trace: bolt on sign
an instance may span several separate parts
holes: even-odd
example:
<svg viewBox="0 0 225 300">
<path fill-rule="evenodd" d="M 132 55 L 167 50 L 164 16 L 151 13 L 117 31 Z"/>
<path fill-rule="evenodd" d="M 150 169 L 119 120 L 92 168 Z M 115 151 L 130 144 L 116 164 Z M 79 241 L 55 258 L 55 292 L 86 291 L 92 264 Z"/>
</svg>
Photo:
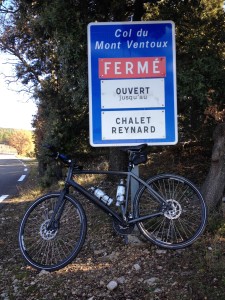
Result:
<svg viewBox="0 0 225 300">
<path fill-rule="evenodd" d="M 90 133 L 90 144 L 96 147 L 101 146 L 128 146 L 143 143 L 150 145 L 168 145 L 177 143 L 177 110 L 176 87 L 175 29 L 174 23 L 170 21 L 155 21 L 153 22 L 111 22 L 89 23 L 88 28 L 88 62 L 89 84 L 89 111 Z"/>
</svg>

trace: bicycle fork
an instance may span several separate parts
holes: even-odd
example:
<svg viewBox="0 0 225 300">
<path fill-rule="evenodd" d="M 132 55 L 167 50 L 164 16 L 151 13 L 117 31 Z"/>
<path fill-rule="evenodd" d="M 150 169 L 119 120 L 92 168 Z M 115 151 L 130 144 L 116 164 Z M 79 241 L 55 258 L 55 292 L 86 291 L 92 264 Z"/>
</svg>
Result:
<svg viewBox="0 0 225 300">
<path fill-rule="evenodd" d="M 69 189 L 70 188 L 66 187 L 62 190 L 61 191 L 58 200 L 54 208 L 53 214 L 51 216 L 50 221 L 47 227 L 47 230 L 51 231 L 55 231 L 59 229 L 60 223 L 59 225 L 59 221 L 63 212 L 65 204 L 65 195 L 68 193 Z"/>
</svg>

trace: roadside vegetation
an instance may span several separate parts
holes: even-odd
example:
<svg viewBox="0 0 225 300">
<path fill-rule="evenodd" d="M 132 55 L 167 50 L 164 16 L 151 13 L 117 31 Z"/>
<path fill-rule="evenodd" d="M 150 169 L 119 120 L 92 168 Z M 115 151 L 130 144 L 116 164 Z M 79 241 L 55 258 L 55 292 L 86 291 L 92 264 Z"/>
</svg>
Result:
<svg viewBox="0 0 225 300">
<path fill-rule="evenodd" d="M 0 128 L 0 149 L 1 153 L 9 154 L 12 153 L 17 153 L 17 154 L 22 156 L 33 157 L 34 155 L 34 139 L 33 132 L 29 130 L 22 130 L 7 128 Z"/>
<path fill-rule="evenodd" d="M 31 170 L 28 179 L 20 191 L 19 196 L 5 201 L 0 210 L 1 235 L 0 240 L 0 255 L 1 259 L 0 272 L 0 299 L 25 299 L 29 300 L 40 299 L 86 299 L 99 300 L 116 299 L 120 300 L 155 299 L 177 299 L 191 299 L 195 300 L 206 299 L 220 300 L 224 298 L 225 280 L 225 224 L 222 209 L 215 210 L 210 216 L 206 230 L 202 236 L 189 248 L 177 251 L 171 251 L 159 248 L 143 240 L 136 231 L 130 236 L 128 245 L 125 245 L 123 238 L 113 231 L 111 220 L 83 198 L 75 194 L 84 206 L 87 214 L 88 222 L 88 232 L 85 244 L 77 258 L 72 263 L 61 270 L 51 273 L 35 270 L 25 264 L 19 251 L 17 238 L 19 223 L 26 209 L 36 197 L 43 193 L 60 188 L 61 182 L 45 189 L 40 184 L 36 161 L 28 161 L 27 164 Z M 199 175 L 204 176 L 206 169 L 204 161 L 208 154 L 203 150 L 191 148 L 182 152 L 180 162 L 176 153 L 167 148 L 155 153 L 151 153 L 147 164 L 140 167 L 141 176 L 145 178 L 157 173 L 166 172 L 172 172 L 184 175 L 198 183 L 202 181 Z M 80 158 L 80 163 L 84 163 L 85 167 L 103 167 L 109 163 L 103 156 L 96 156 L 95 160 L 88 161 L 84 158 Z M 111 290 L 109 284 L 113 281 L 117 282 L 117 287 Z M 198 152 L 198 159 L 194 158 Z"/>
</svg>

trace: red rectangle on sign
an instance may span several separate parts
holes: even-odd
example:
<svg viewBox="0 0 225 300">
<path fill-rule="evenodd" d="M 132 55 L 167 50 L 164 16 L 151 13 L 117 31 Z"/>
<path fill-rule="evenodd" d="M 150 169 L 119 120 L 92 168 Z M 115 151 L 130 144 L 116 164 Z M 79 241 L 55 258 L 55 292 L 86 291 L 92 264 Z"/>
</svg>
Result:
<svg viewBox="0 0 225 300">
<path fill-rule="evenodd" d="M 98 62 L 99 68 L 99 79 L 120 78 L 150 78 L 155 77 L 160 78 L 166 77 L 166 57 L 141 57 L 139 58 L 99 58 Z"/>
</svg>

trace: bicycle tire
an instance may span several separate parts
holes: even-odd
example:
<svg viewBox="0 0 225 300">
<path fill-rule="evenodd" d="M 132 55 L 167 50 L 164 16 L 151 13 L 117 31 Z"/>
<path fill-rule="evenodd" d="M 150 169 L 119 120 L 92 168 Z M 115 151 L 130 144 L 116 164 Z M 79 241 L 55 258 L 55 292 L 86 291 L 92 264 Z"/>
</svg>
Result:
<svg viewBox="0 0 225 300">
<path fill-rule="evenodd" d="M 170 204 L 170 209 L 166 209 L 151 195 L 146 186 L 142 185 L 137 192 L 134 202 L 134 210 L 136 218 L 149 214 L 161 212 L 161 215 L 154 218 L 150 218 L 141 222 L 137 222 L 137 226 L 146 239 L 158 246 L 169 249 L 179 249 L 184 248 L 190 245 L 201 235 L 205 228 L 207 219 L 207 208 L 203 198 L 200 192 L 192 182 L 178 175 L 162 174 L 149 179 L 145 182 L 152 188 Z"/>
<path fill-rule="evenodd" d="M 78 200 L 67 194 L 65 196 L 65 204 L 59 223 L 60 224 L 57 230 L 51 231 L 47 229 L 53 210 L 60 194 L 57 192 L 55 193 L 50 193 L 42 196 L 35 201 L 26 212 L 21 222 L 19 230 L 19 246 L 23 256 L 27 263 L 36 269 L 50 271 L 55 271 L 64 267 L 72 261 L 79 253 L 84 243 L 87 230 L 87 221 L 84 209 Z"/>
</svg>

